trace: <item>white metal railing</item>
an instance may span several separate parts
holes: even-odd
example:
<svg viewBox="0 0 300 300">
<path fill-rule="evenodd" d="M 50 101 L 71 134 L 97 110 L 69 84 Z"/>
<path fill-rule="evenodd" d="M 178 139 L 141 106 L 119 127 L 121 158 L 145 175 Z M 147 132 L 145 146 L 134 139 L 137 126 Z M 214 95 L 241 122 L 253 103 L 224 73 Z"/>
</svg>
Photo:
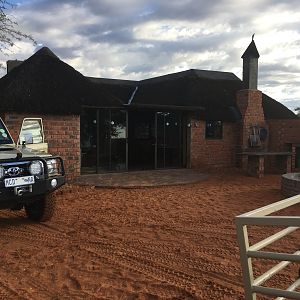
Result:
<svg viewBox="0 0 300 300">
<path fill-rule="evenodd" d="M 298 195 L 269 205 L 238 216 L 236 218 L 237 237 L 240 250 L 240 256 L 243 275 L 243 280 L 246 300 L 256 300 L 256 293 L 278 297 L 275 300 L 282 300 L 286 298 L 293 299 L 300 299 L 300 292 L 295 291 L 300 284 L 300 278 L 285 290 L 267 287 L 262 286 L 265 282 L 292 262 L 300 263 L 300 250 L 295 251 L 293 254 L 262 251 L 259 251 L 265 247 L 300 228 L 300 217 L 292 216 L 268 216 L 271 214 L 278 211 L 293 205 L 300 203 L 300 195 Z M 286 228 L 260 241 L 253 245 L 249 245 L 247 225 L 276 226 L 287 226 Z M 252 263 L 252 258 L 256 258 L 269 259 L 282 261 L 258 277 L 254 279 Z"/>
</svg>

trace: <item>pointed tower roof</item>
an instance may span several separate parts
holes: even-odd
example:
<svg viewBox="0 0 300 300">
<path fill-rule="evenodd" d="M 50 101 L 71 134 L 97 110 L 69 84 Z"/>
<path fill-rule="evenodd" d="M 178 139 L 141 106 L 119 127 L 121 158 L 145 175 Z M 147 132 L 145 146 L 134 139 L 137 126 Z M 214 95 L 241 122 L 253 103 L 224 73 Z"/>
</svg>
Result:
<svg viewBox="0 0 300 300">
<path fill-rule="evenodd" d="M 253 38 L 252 36 L 252 40 L 251 42 L 245 51 L 241 58 L 246 58 L 250 57 L 259 58 L 260 56 L 255 43 Z"/>
</svg>

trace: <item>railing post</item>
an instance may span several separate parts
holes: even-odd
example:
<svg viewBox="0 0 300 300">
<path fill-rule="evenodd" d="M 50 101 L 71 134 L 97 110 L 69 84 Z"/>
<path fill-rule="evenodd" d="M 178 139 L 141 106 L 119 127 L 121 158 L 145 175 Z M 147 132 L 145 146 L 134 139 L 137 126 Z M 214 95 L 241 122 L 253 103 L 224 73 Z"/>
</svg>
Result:
<svg viewBox="0 0 300 300">
<path fill-rule="evenodd" d="M 249 248 L 249 242 L 248 235 L 247 226 L 242 224 L 241 220 L 237 216 L 236 220 L 237 236 L 240 252 L 241 265 L 242 269 L 243 276 L 243 280 L 245 292 L 245 300 L 256 300 L 256 293 L 252 293 L 252 287 L 254 279 L 251 258 L 248 258 L 247 253 L 247 252 Z"/>
</svg>

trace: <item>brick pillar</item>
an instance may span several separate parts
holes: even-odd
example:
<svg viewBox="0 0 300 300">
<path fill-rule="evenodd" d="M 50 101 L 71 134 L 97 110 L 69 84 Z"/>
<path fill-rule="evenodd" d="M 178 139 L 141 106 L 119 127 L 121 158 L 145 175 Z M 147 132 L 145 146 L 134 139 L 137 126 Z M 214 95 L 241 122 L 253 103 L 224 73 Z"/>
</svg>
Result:
<svg viewBox="0 0 300 300">
<path fill-rule="evenodd" d="M 239 109 L 242 117 L 240 131 L 240 148 L 242 151 L 249 148 L 249 137 L 251 133 L 251 126 L 257 125 L 262 127 L 266 127 L 266 124 L 262 104 L 262 92 L 258 90 L 241 90 L 237 92 L 236 98 L 236 102 Z"/>
</svg>

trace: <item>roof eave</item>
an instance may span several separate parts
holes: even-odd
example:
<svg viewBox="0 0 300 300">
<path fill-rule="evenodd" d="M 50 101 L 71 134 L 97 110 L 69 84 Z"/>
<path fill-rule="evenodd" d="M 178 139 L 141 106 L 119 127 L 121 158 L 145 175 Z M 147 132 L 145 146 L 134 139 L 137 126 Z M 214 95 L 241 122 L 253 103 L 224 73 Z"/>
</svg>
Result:
<svg viewBox="0 0 300 300">
<path fill-rule="evenodd" d="M 154 108 L 161 109 L 168 109 L 177 110 L 188 111 L 203 110 L 204 112 L 205 108 L 202 106 L 185 106 L 169 105 L 151 104 L 143 104 L 137 103 L 133 103 L 130 105 L 126 105 L 127 107 L 138 108 L 149 108 L 156 109 Z"/>
</svg>

